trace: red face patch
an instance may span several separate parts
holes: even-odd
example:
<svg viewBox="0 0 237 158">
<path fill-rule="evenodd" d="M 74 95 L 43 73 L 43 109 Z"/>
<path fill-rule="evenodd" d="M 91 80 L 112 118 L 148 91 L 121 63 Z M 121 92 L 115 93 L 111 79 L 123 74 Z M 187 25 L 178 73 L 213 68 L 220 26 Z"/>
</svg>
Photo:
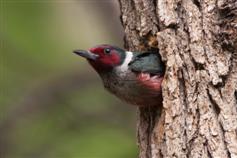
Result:
<svg viewBox="0 0 237 158">
<path fill-rule="evenodd" d="M 99 57 L 94 61 L 89 61 L 90 63 L 95 69 L 100 70 L 105 70 L 110 69 L 117 65 L 119 65 L 121 61 L 119 53 L 112 47 L 107 45 L 101 45 L 90 49 L 89 51 L 92 53 L 99 55 Z"/>
</svg>

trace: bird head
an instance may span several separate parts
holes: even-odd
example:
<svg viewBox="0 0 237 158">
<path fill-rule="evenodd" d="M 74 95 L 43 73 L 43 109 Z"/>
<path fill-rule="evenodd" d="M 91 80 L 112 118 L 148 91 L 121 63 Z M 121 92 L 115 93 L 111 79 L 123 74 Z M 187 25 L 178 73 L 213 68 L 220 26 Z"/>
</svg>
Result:
<svg viewBox="0 0 237 158">
<path fill-rule="evenodd" d="M 91 65 L 98 73 L 105 72 L 112 70 L 113 68 L 122 64 L 126 55 L 125 56 L 125 51 L 122 49 L 114 46 L 106 45 L 99 45 L 87 50 L 76 50 L 73 52 L 80 56 L 86 58 Z"/>
</svg>

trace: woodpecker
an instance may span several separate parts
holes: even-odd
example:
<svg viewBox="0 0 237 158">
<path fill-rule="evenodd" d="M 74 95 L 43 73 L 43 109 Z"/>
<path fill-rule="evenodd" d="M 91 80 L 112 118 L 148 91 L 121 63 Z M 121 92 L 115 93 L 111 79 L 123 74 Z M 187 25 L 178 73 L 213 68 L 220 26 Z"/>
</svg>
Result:
<svg viewBox="0 0 237 158">
<path fill-rule="evenodd" d="M 136 52 L 126 51 L 118 47 L 104 44 L 103 45 L 99 45 L 89 49 L 90 50 L 75 50 L 74 53 L 78 55 L 87 59 L 89 63 L 95 70 L 98 73 L 102 80 L 105 88 L 110 92 L 122 100 L 130 104 L 140 106 L 158 106 L 162 104 L 162 99 L 161 84 L 164 76 L 164 72 L 165 68 L 161 60 L 159 53 L 155 52 Z"/>
</svg>

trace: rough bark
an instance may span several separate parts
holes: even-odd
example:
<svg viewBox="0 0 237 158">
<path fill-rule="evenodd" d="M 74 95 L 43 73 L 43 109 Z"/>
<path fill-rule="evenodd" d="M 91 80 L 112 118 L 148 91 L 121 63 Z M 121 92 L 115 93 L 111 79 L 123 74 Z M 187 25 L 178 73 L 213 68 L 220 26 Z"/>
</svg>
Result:
<svg viewBox="0 0 237 158">
<path fill-rule="evenodd" d="M 198 158 L 209 157 L 220 158 L 237 157 L 237 52 L 237 0 L 119 0 L 121 12 L 121 19 L 125 32 L 125 47 L 130 50 L 143 51 L 149 49 L 159 51 L 166 66 L 165 78 L 162 85 L 163 99 L 162 111 L 155 107 L 139 108 L 138 124 L 138 144 L 140 148 L 139 158 L 184 157 Z"/>
</svg>

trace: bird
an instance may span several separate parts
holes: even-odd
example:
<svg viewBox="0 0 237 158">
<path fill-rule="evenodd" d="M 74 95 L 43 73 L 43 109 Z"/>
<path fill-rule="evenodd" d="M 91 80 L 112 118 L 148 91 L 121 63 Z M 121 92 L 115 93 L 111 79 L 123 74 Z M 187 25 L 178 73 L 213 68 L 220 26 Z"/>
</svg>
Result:
<svg viewBox="0 0 237 158">
<path fill-rule="evenodd" d="M 93 47 L 87 50 L 83 50 L 79 49 L 72 51 L 76 54 L 86 59 L 93 68 L 99 75 L 102 80 L 104 87 L 110 92 L 122 100 L 129 104 L 134 105 L 141 107 L 152 106 L 158 106 L 162 105 L 162 83 L 164 76 L 165 70 L 165 66 L 161 59 L 161 57 L 157 51 L 133 52 L 114 46 L 107 44 L 102 44 Z"/>
</svg>

